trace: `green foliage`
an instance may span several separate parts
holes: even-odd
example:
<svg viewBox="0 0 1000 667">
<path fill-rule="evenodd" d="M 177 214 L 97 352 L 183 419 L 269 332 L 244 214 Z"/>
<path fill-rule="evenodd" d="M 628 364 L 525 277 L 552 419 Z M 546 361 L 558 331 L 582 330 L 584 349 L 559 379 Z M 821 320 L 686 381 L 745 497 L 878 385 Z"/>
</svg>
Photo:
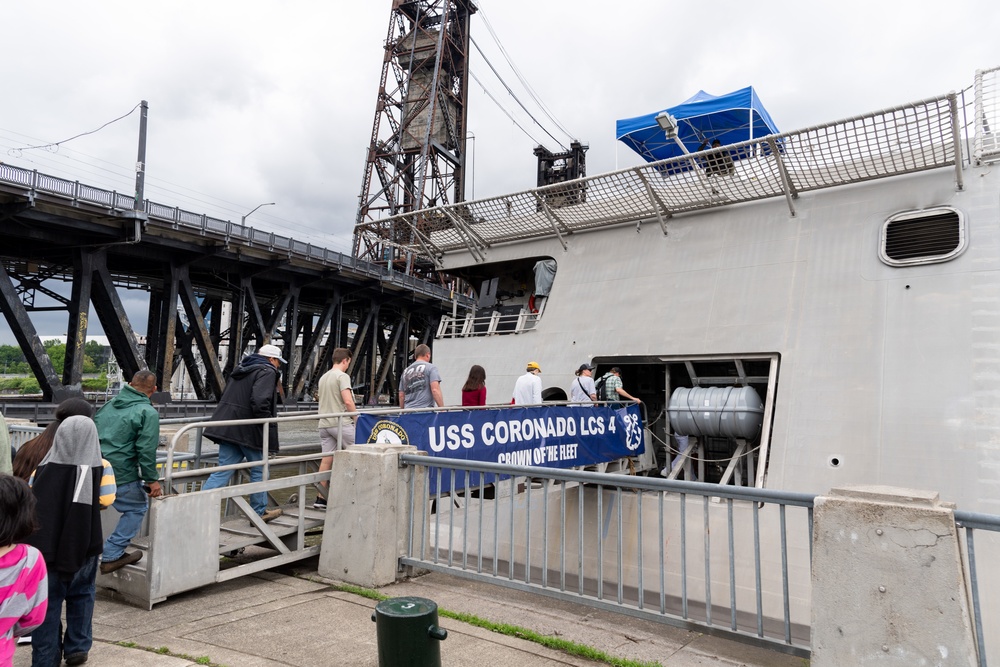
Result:
<svg viewBox="0 0 1000 667">
<path fill-rule="evenodd" d="M 0 372 L 7 374 L 20 374 L 30 372 L 30 368 L 22 351 L 19 346 L 5 345 L 0 345 Z"/>
<path fill-rule="evenodd" d="M 111 356 L 110 347 L 104 346 L 94 341 L 88 341 L 84 347 L 84 354 L 81 371 L 85 374 L 93 374 L 104 371 Z M 19 346 L 5 345 L 0 345 L 0 373 L 7 374 L 29 374 L 31 370 L 24 354 Z M 66 345 L 55 339 L 43 341 L 43 348 L 50 359 L 57 375 L 62 375 L 64 368 L 66 353 Z"/>
<path fill-rule="evenodd" d="M 50 359 L 55 372 L 59 375 L 63 374 L 66 352 L 66 346 L 58 341 L 44 341 L 43 344 L 45 348 L 46 352 Z"/>
<path fill-rule="evenodd" d="M 106 391 L 108 382 L 106 373 L 102 372 L 97 378 L 84 378 L 81 383 L 83 391 L 91 392 L 102 392 Z"/>
<path fill-rule="evenodd" d="M 37 394 L 42 392 L 37 381 L 34 377 L 14 377 L 0 379 L 0 392 L 6 393 L 29 394 Z"/>
<path fill-rule="evenodd" d="M 187 654 L 172 652 L 168 646 L 154 647 L 143 646 L 133 642 L 121 641 L 116 643 L 117 646 L 136 649 L 160 655 L 167 655 L 184 659 L 200 665 L 205 665 L 209 667 L 224 667 L 223 665 L 213 662 L 210 656 L 203 656 L 195 657 Z"/>
<path fill-rule="evenodd" d="M 87 342 L 84 348 L 84 353 L 87 360 L 88 358 L 96 369 L 91 371 L 86 370 L 87 361 L 84 362 L 85 366 L 84 372 L 98 372 L 98 368 L 105 368 L 111 356 L 111 351 L 110 347 L 102 345 L 92 340 Z"/>
</svg>

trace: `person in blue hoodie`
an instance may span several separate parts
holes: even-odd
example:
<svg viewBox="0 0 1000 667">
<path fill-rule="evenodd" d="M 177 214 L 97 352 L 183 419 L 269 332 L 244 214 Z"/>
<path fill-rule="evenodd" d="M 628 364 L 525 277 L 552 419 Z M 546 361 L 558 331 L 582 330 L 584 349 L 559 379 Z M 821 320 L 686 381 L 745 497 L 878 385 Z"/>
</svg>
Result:
<svg viewBox="0 0 1000 667">
<path fill-rule="evenodd" d="M 247 356 L 232 373 L 210 421 L 222 421 L 274 417 L 277 413 L 277 393 L 281 364 L 286 363 L 278 347 L 269 344 L 261 346 L 257 353 Z M 204 435 L 219 445 L 218 466 L 225 466 L 246 462 L 258 462 L 264 459 L 264 431 L 262 423 L 211 427 L 205 430 Z M 267 493 L 262 492 L 250 494 L 250 506 L 267 522 L 281 515 L 281 508 L 267 510 Z M 234 471 L 229 470 L 212 473 L 203 485 L 202 490 L 218 488 L 227 485 Z M 268 453 L 276 453 L 278 449 L 277 425 L 273 422 L 268 425 Z M 263 477 L 263 467 L 257 466 L 250 469 L 250 482 L 260 482 Z"/>
</svg>

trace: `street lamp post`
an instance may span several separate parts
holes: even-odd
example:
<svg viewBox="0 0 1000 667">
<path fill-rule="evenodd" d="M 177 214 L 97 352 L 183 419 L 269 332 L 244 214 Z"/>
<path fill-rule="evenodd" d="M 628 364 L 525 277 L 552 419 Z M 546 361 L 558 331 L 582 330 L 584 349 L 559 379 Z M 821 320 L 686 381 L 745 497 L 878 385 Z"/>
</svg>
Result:
<svg viewBox="0 0 1000 667">
<path fill-rule="evenodd" d="M 246 214 L 242 216 L 241 221 L 241 225 L 245 225 L 246 219 L 261 207 L 271 205 L 275 205 L 274 201 L 273 202 L 265 203 L 260 204 L 254 208 Z"/>
</svg>

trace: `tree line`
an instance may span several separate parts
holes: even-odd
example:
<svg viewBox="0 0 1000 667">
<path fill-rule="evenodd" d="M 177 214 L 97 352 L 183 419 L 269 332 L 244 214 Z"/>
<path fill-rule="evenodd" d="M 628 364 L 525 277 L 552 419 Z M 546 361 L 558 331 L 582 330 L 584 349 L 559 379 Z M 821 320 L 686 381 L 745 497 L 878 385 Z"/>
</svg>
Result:
<svg viewBox="0 0 1000 667">
<path fill-rule="evenodd" d="M 0 392 L 27 394 L 40 393 L 40 388 L 20 347 L 9 345 L 0 345 L 0 373 L 11 377 L 0 378 Z M 98 378 L 84 378 L 83 389 L 87 391 L 104 391 L 107 385 L 106 366 L 111 354 L 110 348 L 89 340 L 84 347 L 84 355 L 82 373 L 90 375 L 99 374 Z M 51 361 L 56 374 L 61 375 L 64 369 L 66 353 L 66 345 L 55 339 L 43 341 L 43 346 Z"/>
</svg>

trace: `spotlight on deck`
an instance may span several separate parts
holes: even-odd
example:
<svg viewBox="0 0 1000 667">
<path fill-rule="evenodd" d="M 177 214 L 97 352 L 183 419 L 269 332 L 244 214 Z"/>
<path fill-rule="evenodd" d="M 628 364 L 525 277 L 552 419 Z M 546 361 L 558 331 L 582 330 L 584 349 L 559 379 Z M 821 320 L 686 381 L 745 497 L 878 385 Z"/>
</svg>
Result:
<svg viewBox="0 0 1000 667">
<path fill-rule="evenodd" d="M 667 139 L 676 139 L 677 137 L 678 124 L 676 118 L 665 111 L 662 111 L 655 116 L 655 119 L 659 126 L 665 133 Z"/>
</svg>

